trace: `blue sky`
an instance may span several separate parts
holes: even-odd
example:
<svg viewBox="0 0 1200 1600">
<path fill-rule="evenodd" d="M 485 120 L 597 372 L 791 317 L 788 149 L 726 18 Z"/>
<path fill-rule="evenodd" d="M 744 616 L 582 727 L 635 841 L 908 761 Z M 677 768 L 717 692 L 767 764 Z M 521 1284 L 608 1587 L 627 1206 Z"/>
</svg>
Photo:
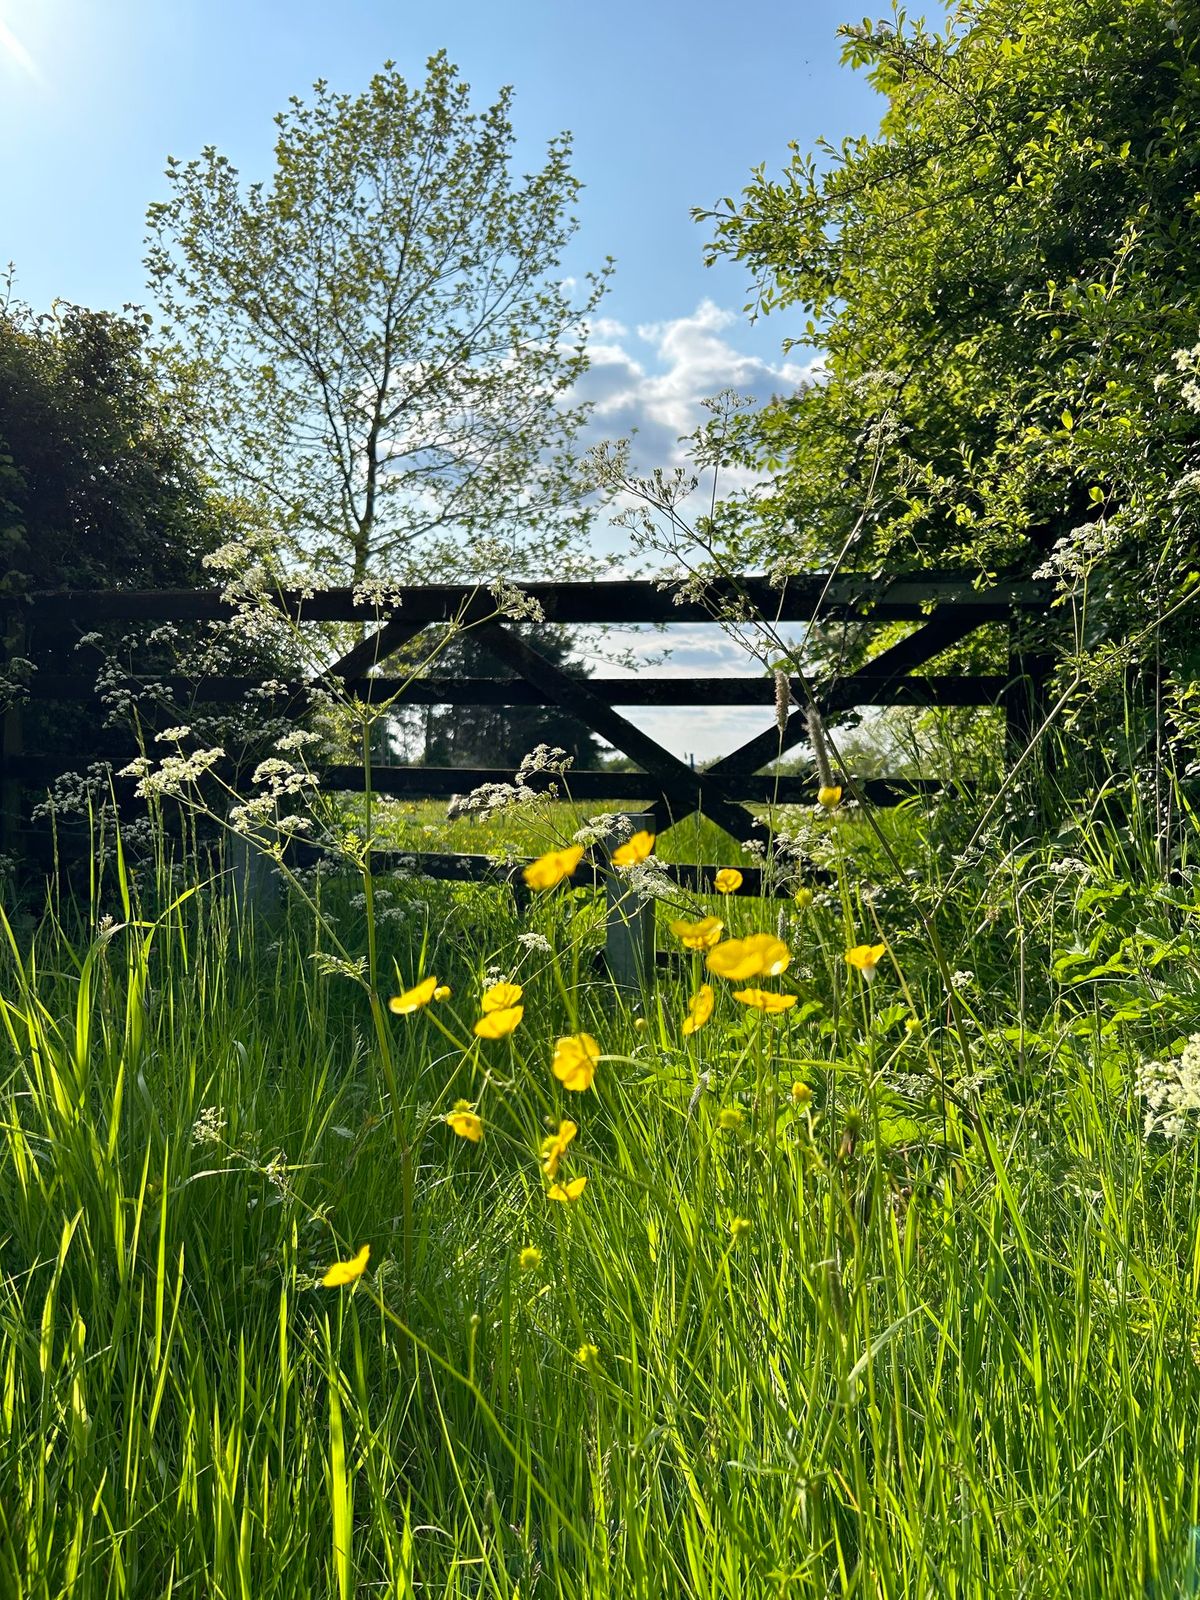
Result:
<svg viewBox="0 0 1200 1600">
<path fill-rule="evenodd" d="M 784 362 L 780 344 L 795 324 L 774 316 L 753 327 L 741 312 L 749 291 L 745 271 L 728 264 L 704 268 L 705 225 L 692 222 L 689 210 L 740 192 L 755 165 L 782 167 L 792 140 L 802 148 L 877 129 L 882 104 L 862 77 L 839 66 L 838 22 L 862 18 L 862 0 L 748 0 L 736 7 L 711 0 L 611 0 L 603 7 L 564 0 L 459 0 L 439 6 L 391 0 L 0 0 L 0 263 L 15 261 L 19 296 L 41 309 L 57 296 L 98 308 L 147 301 L 142 261 L 145 206 L 167 193 L 162 173 L 168 155 L 186 159 L 213 143 L 250 179 L 269 177 L 275 111 L 322 76 L 337 90 L 356 91 L 388 57 L 409 77 L 421 78 L 427 56 L 444 46 L 483 106 L 505 82 L 515 86 L 513 118 L 522 156 L 532 167 L 549 137 L 568 127 L 575 137 L 574 170 L 586 185 L 567 271 L 580 274 L 612 254 L 618 266 L 596 335 L 590 393 L 602 400 L 594 432 L 617 435 L 636 425 L 643 462 L 669 462 L 678 437 L 700 421 L 699 400 L 727 386 L 763 396 L 797 382 L 800 357 Z M 700 753 L 713 753 L 730 739 L 716 718 Z M 696 639 L 687 663 L 718 657 Z"/>
</svg>

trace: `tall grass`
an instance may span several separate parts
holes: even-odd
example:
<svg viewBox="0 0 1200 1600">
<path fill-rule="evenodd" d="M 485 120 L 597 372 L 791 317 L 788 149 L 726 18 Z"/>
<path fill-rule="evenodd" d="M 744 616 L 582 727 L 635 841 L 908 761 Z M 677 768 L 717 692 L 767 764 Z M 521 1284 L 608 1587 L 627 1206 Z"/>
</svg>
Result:
<svg viewBox="0 0 1200 1600">
<path fill-rule="evenodd" d="M 312 956 L 329 941 L 311 904 L 294 898 L 276 923 L 247 915 L 199 868 L 135 888 L 121 862 L 104 870 L 85 907 L 56 905 L 21 935 L 4 924 L 0 988 L 0 1594 L 24 1597 L 297 1596 L 646 1597 L 1192 1595 L 1200 1403 L 1200 1175 L 1194 1143 L 1145 1137 L 1132 1071 L 1200 1028 L 1196 892 L 1186 855 L 1167 881 L 1140 833 L 1081 821 L 1069 849 L 1014 847 L 956 859 L 917 812 L 894 823 L 912 879 L 882 883 L 856 824 L 828 821 L 840 863 L 833 887 L 782 916 L 794 1010 L 767 1018 L 719 991 L 713 1020 L 688 1038 L 680 1028 L 703 958 L 684 955 L 642 996 L 614 989 L 592 966 L 599 929 L 588 895 L 565 888 L 537 898 L 522 920 L 501 891 L 394 883 L 372 918 L 381 995 L 436 972 L 453 998 L 387 1024 L 384 1052 L 362 987 Z M 509 1040 L 473 1041 L 479 995 L 492 966 L 525 983 L 525 1016 Z M 568 1094 L 548 1071 L 554 1039 L 591 1032 L 605 1055 L 588 1094 Z M 589 1178 L 575 1203 L 548 1201 L 538 1146 L 565 1115 L 580 1126 L 563 1170 Z M 324 887 L 319 909 L 350 954 L 367 952 L 365 913 L 347 889 Z M 733 897 L 711 904 L 734 934 L 776 930 L 777 906 Z M 891 949 L 874 985 L 849 970 L 845 948 L 880 933 Z M 480 1145 L 455 1137 L 443 1116 L 460 1096 L 478 1105 L 487 1129 Z M 322 1289 L 320 1274 L 369 1242 L 370 1268 L 352 1287 Z M 931 927 L 954 981 L 950 997 L 925 929 Z"/>
</svg>

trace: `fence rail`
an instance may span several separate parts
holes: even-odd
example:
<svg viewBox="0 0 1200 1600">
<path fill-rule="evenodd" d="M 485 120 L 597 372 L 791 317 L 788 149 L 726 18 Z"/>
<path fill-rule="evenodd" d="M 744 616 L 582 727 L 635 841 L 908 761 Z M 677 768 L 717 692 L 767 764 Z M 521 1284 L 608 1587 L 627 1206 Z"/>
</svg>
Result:
<svg viewBox="0 0 1200 1600">
<path fill-rule="evenodd" d="M 430 584 L 369 597 L 350 588 L 279 591 L 270 600 L 297 622 L 355 622 L 375 625 L 360 642 L 312 680 L 271 686 L 244 676 L 190 677 L 178 674 L 131 676 L 123 684 L 184 712 L 196 704 L 237 704 L 253 693 L 266 713 L 302 716 L 320 691 L 332 687 L 357 701 L 409 705 L 547 706 L 565 710 L 632 760 L 641 771 L 571 771 L 567 787 L 579 800 L 643 801 L 658 832 L 698 810 L 739 840 L 750 836 L 759 819 L 746 807 L 809 801 L 816 793 L 813 773 L 778 775 L 760 770 L 806 739 L 805 687 L 792 680 L 792 709 L 782 730 L 773 723 L 721 759 L 696 772 L 616 709 L 683 706 L 767 708 L 776 700 L 773 676 L 679 676 L 648 668 L 634 676 L 572 677 L 497 613 L 497 598 L 481 587 Z M 642 580 L 520 585 L 549 623 L 574 625 L 711 623 L 735 616 L 743 626 L 820 621 L 917 625 L 857 670 L 828 676 L 808 687 L 828 722 L 859 706 L 992 706 L 1004 712 L 1010 746 L 1023 746 L 1043 703 L 1051 659 L 1026 648 L 1028 619 L 1050 610 L 1051 585 L 1019 577 L 981 584 L 963 573 L 813 574 L 776 586 L 759 574 L 686 588 Z M 62 666 L 63 652 L 87 633 L 108 623 L 222 621 L 237 610 L 218 590 L 45 592 L 7 602 L 5 637 L 9 660 L 48 658 L 26 686 L 30 703 L 96 707 L 101 697 L 93 678 Z M 406 678 L 379 670 L 427 627 L 452 621 L 471 626 L 502 672 L 487 678 L 418 673 Z M 63 771 L 64 757 L 27 749 L 19 704 L 5 713 L 0 787 L 6 845 L 22 832 L 21 815 L 28 794 Z M 382 794 L 444 799 L 512 776 L 508 771 L 380 765 L 372 768 L 371 785 Z M 981 627 L 998 623 L 1008 627 L 1007 673 L 932 673 L 922 670 Z M 865 797 L 883 806 L 936 790 L 935 782 L 880 777 L 857 783 Z M 117 768 L 135 755 L 97 734 L 90 748 L 71 751 L 71 767 L 106 758 Z M 332 763 L 319 774 L 329 788 L 354 792 L 365 786 L 361 767 Z M 444 875 L 452 871 L 441 855 L 430 858 Z"/>
</svg>

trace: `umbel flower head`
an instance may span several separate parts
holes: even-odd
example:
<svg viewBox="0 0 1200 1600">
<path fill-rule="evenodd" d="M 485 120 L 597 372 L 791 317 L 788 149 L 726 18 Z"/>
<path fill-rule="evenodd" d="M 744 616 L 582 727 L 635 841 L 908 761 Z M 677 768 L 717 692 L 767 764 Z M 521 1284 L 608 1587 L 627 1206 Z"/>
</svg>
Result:
<svg viewBox="0 0 1200 1600">
<path fill-rule="evenodd" d="M 350 1261 L 338 1261 L 332 1264 L 321 1279 L 322 1287 L 339 1287 L 349 1285 L 361 1277 L 365 1270 L 370 1256 L 370 1245 L 365 1243 Z"/>
<path fill-rule="evenodd" d="M 741 982 L 759 976 L 778 976 L 788 967 L 791 958 L 790 951 L 781 939 L 766 933 L 757 933 L 740 940 L 732 939 L 719 944 L 710 950 L 707 960 L 708 969 L 716 975 L 731 981 Z"/>
<path fill-rule="evenodd" d="M 768 991 L 758 988 L 748 988 L 733 991 L 733 999 L 745 1005 L 762 1011 L 768 1015 L 778 1015 L 796 1005 L 796 995 Z"/>
<path fill-rule="evenodd" d="M 445 1120 L 455 1134 L 472 1142 L 478 1143 L 483 1139 L 484 1127 L 482 1118 L 476 1114 L 471 1102 L 464 1100 L 458 1100 L 451 1112 L 447 1114 Z"/>
<path fill-rule="evenodd" d="M 732 868 L 724 868 L 717 872 L 714 879 L 714 887 L 718 893 L 728 895 L 736 893 L 743 883 L 743 875 L 739 870 Z"/>
<path fill-rule="evenodd" d="M 702 984 L 699 989 L 689 1000 L 689 1014 L 682 1024 L 682 1034 L 691 1035 L 706 1023 L 711 1016 L 714 1006 L 714 992 L 710 984 Z"/>
<path fill-rule="evenodd" d="M 396 1015 L 410 1015 L 430 1003 L 439 987 L 437 976 L 431 976 L 424 979 L 416 985 L 397 996 L 391 998 L 388 1003 L 389 1010 Z"/>
<path fill-rule="evenodd" d="M 724 921 L 714 916 L 708 916 L 694 922 L 681 919 L 670 922 L 670 931 L 677 936 L 686 948 L 697 950 L 709 950 L 719 943 L 724 929 Z"/>
<path fill-rule="evenodd" d="M 552 1072 L 568 1091 L 582 1092 L 590 1089 L 594 1080 L 596 1065 L 600 1056 L 600 1048 L 594 1037 L 586 1033 L 559 1038 L 556 1042 L 552 1060 Z"/>
<path fill-rule="evenodd" d="M 612 855 L 612 862 L 619 867 L 627 867 L 639 864 L 647 860 L 653 850 L 656 837 L 653 833 L 643 830 L 633 834 L 630 839 L 616 849 Z"/>
<path fill-rule="evenodd" d="M 845 958 L 848 964 L 860 972 L 864 980 L 869 983 L 874 980 L 879 963 L 887 949 L 886 942 L 875 945 L 858 945 L 846 951 Z"/>
<path fill-rule="evenodd" d="M 534 890 L 547 890 L 556 887 L 563 879 L 571 876 L 578 867 L 584 853 L 583 845 L 571 845 L 561 850 L 548 852 L 524 868 L 522 875 L 527 886 Z"/>
</svg>

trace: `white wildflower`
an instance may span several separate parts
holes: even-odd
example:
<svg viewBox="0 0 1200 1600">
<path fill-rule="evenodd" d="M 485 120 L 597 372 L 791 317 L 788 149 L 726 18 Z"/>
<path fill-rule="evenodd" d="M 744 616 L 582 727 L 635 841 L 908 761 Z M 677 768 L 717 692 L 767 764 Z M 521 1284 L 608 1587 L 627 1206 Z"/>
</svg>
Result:
<svg viewBox="0 0 1200 1600">
<path fill-rule="evenodd" d="M 1191 1035 L 1179 1059 L 1164 1064 L 1156 1061 L 1142 1062 L 1136 1070 L 1136 1091 L 1146 1103 L 1144 1130 L 1146 1135 L 1157 1132 L 1171 1139 L 1178 1139 L 1197 1126 L 1194 1115 L 1200 1112 L 1200 1033 Z"/>
</svg>

